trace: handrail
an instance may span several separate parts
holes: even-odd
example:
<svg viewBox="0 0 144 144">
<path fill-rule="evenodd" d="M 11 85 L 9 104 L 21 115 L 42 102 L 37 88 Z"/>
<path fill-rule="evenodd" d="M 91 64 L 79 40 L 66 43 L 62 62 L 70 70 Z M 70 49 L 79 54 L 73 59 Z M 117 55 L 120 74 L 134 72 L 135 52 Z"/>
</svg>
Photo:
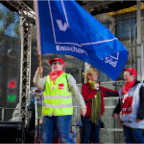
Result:
<svg viewBox="0 0 144 144">
<path fill-rule="evenodd" d="M 118 95 L 117 97 L 113 97 L 109 96 L 110 97 L 104 97 L 104 100 L 118 100 L 119 99 Z"/>
<path fill-rule="evenodd" d="M 0 107 L 0 109 L 11 109 L 18 110 L 22 110 L 20 109 L 12 108 Z"/>
<path fill-rule="evenodd" d="M 1 118 L 3 122 L 4 120 L 4 110 L 7 109 L 12 110 L 16 110 L 23 111 L 20 109 L 12 108 L 0 107 L 1 110 L 2 108 L 2 113 Z"/>
</svg>

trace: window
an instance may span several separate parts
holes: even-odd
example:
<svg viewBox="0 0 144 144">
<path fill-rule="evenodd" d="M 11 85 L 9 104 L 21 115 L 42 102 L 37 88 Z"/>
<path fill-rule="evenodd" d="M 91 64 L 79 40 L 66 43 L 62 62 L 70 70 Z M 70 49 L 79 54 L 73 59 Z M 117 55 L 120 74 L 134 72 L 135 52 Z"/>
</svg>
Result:
<svg viewBox="0 0 144 144">
<path fill-rule="evenodd" d="M 109 28 L 109 24 L 107 23 L 102 23 L 105 27 Z"/>
<path fill-rule="evenodd" d="M 132 37 L 133 36 L 136 34 L 134 34 L 134 30 L 136 22 L 136 19 L 126 19 L 128 20 L 116 21 L 118 22 L 116 30 L 117 38 L 123 38 L 130 37 L 130 32 Z"/>
</svg>

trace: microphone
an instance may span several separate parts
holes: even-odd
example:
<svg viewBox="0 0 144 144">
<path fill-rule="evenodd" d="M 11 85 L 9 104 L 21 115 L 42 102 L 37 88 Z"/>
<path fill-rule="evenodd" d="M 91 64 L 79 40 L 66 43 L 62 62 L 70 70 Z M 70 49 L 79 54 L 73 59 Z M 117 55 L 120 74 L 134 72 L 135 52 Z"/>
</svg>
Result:
<svg viewBox="0 0 144 144">
<path fill-rule="evenodd" d="M 96 88 L 97 92 L 99 92 L 99 87 Z M 97 96 L 98 95 L 95 95 L 95 99 Z"/>
</svg>

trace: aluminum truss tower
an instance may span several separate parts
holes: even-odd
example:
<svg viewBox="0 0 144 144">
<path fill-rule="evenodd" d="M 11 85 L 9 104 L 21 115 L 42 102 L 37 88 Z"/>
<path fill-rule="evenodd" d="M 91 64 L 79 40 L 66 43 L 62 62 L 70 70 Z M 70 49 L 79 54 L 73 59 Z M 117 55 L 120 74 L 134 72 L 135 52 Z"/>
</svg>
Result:
<svg viewBox="0 0 144 144">
<path fill-rule="evenodd" d="M 31 26 L 29 26 L 29 25 L 26 18 L 22 17 L 20 17 L 20 21 L 21 37 L 21 65 L 20 83 L 20 91 L 19 100 L 21 108 L 20 114 L 23 121 L 25 121 L 25 126 L 27 125 L 28 121 L 28 116 L 27 105 L 29 101 L 30 84 L 31 78 Z"/>
<path fill-rule="evenodd" d="M 26 4 L 21 0 L 14 0 L 16 1 L 12 0 L 5 0 L 8 4 L 15 8 L 19 13 L 19 15 L 26 17 L 25 18 L 27 17 L 30 18 L 28 17 L 35 18 L 35 14 L 33 10 Z"/>
</svg>

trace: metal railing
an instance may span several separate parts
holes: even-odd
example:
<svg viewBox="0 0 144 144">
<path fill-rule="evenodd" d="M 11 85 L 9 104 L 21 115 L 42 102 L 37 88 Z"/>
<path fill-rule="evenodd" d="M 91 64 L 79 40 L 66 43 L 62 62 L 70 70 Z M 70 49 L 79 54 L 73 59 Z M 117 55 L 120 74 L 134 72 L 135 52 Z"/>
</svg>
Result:
<svg viewBox="0 0 144 144">
<path fill-rule="evenodd" d="M 5 109 L 10 110 L 16 110 L 23 111 L 20 109 L 12 108 L 0 107 L 1 111 L 2 109 L 1 120 L 4 121 L 4 115 Z"/>
</svg>

